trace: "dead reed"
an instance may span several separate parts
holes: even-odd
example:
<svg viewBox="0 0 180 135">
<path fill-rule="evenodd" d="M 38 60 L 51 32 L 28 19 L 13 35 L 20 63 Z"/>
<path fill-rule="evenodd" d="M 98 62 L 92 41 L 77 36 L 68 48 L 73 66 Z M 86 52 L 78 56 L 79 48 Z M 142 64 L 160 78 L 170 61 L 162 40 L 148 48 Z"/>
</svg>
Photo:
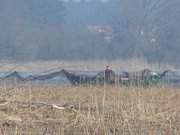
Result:
<svg viewBox="0 0 180 135">
<path fill-rule="evenodd" d="M 17 87 L 5 92 L 4 87 L 1 90 L 1 96 L 2 102 L 0 102 L 0 125 L 0 134 L 13 134 L 20 135 L 18 134 L 47 135 L 49 134 L 54 135 L 119 135 L 151 135 L 155 134 L 168 135 L 175 135 L 180 134 L 180 91 L 178 88 L 158 87 L 147 88 L 129 87 L 114 87 L 112 86 L 98 87 L 39 87 L 29 86 L 23 87 L 17 86 Z M 66 109 L 61 110 L 51 107 L 52 103 L 53 104 Z"/>
</svg>

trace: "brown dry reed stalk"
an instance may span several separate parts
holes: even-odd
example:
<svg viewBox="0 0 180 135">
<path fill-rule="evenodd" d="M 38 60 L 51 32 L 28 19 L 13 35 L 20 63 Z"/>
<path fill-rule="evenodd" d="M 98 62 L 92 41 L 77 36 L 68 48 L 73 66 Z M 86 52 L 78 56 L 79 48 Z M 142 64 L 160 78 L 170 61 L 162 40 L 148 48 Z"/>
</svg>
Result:
<svg viewBox="0 0 180 135">
<path fill-rule="evenodd" d="M 29 86 L 15 86 L 17 87 L 8 92 L 13 94 L 3 95 L 3 98 L 9 101 L 9 113 L 4 109 L 0 109 L 1 117 L 0 125 L 1 133 L 4 134 L 50 134 L 54 135 L 61 134 L 67 135 L 71 134 L 76 135 L 120 135 L 118 134 L 127 135 L 144 134 L 148 135 L 157 134 L 180 134 L 180 91 L 178 88 L 164 87 L 152 87 L 148 88 L 138 87 L 127 87 L 107 86 L 87 87 L 83 86 L 77 87 L 39 86 L 41 87 L 31 85 Z M 38 104 L 38 103 L 55 104 L 67 108 L 66 110 L 61 110 L 47 106 Z M 0 89 L 2 94 L 5 90 Z M 29 104 L 19 104 L 24 102 Z M 76 110 L 76 114 L 72 109 Z"/>
</svg>

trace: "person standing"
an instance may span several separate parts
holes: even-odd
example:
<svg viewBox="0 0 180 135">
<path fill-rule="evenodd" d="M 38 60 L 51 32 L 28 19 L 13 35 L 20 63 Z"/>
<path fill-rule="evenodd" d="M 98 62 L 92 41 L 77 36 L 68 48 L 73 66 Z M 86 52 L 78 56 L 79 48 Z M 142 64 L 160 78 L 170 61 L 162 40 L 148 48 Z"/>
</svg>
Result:
<svg viewBox="0 0 180 135">
<path fill-rule="evenodd" d="M 106 83 L 110 83 L 114 80 L 112 80 L 113 76 L 113 71 L 108 67 L 110 66 L 106 66 L 105 73 L 105 81 Z"/>
</svg>

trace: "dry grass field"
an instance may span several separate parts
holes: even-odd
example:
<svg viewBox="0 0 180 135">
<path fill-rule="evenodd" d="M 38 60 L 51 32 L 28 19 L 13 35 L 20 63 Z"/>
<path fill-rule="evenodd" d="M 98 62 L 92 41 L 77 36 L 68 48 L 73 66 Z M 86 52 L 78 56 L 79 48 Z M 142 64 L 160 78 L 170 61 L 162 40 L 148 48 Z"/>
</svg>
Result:
<svg viewBox="0 0 180 135">
<path fill-rule="evenodd" d="M 86 71 L 90 70 L 91 71 L 98 70 L 102 70 L 108 65 L 115 71 L 136 71 L 141 70 L 147 68 L 154 70 L 160 70 L 175 69 L 176 67 L 172 65 L 166 64 L 155 63 L 151 64 L 146 61 L 147 60 L 142 59 L 132 58 L 133 59 L 125 60 L 114 60 L 110 61 L 104 60 L 96 60 L 76 61 L 38 61 L 28 62 L 0 61 L 0 71 L 10 71 L 29 72 L 39 72 L 55 70 L 62 69 L 72 70 L 74 71 L 78 70 L 82 71 Z"/>
<path fill-rule="evenodd" d="M 1 86 L 0 91 L 0 134 L 5 135 L 176 135 L 180 134 L 180 90 L 176 88 L 158 87 L 151 88 L 119 87 L 114 86 L 94 87 L 58 87 L 54 86 L 36 87 L 29 85 L 18 86 L 18 85 L 12 88 L 7 86 Z"/>
</svg>

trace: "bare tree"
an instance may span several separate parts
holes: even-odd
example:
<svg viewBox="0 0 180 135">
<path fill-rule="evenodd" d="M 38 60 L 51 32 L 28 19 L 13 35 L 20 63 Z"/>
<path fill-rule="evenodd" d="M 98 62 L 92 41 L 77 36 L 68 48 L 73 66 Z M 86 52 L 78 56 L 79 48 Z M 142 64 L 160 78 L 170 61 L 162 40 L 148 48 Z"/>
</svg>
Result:
<svg viewBox="0 0 180 135">
<path fill-rule="evenodd" d="M 117 1 L 115 8 L 117 14 L 114 17 L 114 19 L 116 33 L 115 32 L 116 37 L 121 39 L 121 36 L 126 37 L 126 39 L 132 48 L 131 54 L 132 52 L 133 54 L 134 55 L 139 56 L 143 56 L 146 49 L 147 50 L 151 53 L 153 49 L 154 50 L 160 49 L 160 38 L 162 33 L 166 31 L 164 30 L 170 28 L 174 25 L 178 24 L 177 21 L 173 20 L 172 18 L 179 15 L 179 11 L 178 13 L 180 2 L 177 0 L 170 0 L 172 1 L 164 0 L 135 0 L 137 1 L 129 0 L 117 0 L 116 3 Z"/>
<path fill-rule="evenodd" d="M 36 56 L 36 52 L 38 52 L 38 46 L 43 44 L 48 40 L 45 36 L 44 32 L 51 33 L 49 38 L 53 38 L 53 31 L 51 29 L 52 26 L 54 30 L 55 25 L 59 31 L 62 22 L 64 13 L 64 8 L 62 4 L 62 2 L 45 0 L 32 0 L 28 1 L 20 0 L 0 0 L 0 30 L 1 28 L 0 35 L 0 53 L 1 59 L 20 59 L 20 60 L 33 58 Z M 43 42 L 38 42 L 41 40 Z M 51 46 L 51 44 L 48 45 Z"/>
</svg>

